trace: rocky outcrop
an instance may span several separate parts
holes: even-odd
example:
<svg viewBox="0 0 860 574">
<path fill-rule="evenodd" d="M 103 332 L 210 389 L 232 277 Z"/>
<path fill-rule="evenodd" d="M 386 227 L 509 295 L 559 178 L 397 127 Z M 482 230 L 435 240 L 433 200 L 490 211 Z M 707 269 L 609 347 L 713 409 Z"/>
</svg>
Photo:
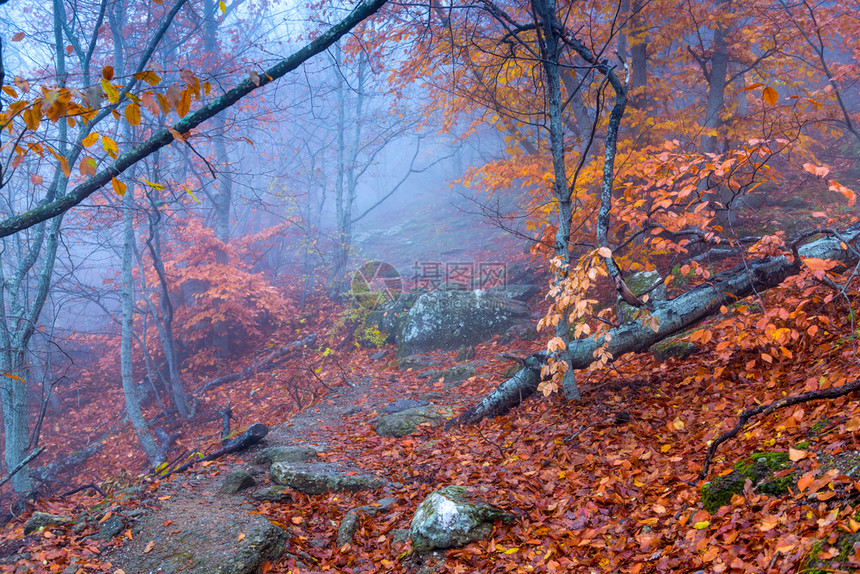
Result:
<svg viewBox="0 0 860 574">
<path fill-rule="evenodd" d="M 379 513 L 391 509 L 398 501 L 394 498 L 385 498 L 380 500 L 375 506 L 363 506 L 352 509 L 345 514 L 339 526 L 336 544 L 339 547 L 351 542 L 360 525 L 360 520 L 362 516 L 374 516 Z"/>
<path fill-rule="evenodd" d="M 500 335 L 514 325 L 530 318 L 529 310 L 522 302 L 505 296 L 504 292 L 452 290 L 440 290 L 412 295 L 404 302 L 399 302 L 397 308 L 384 311 L 380 316 L 379 327 L 382 332 L 392 336 L 397 346 L 397 352 L 400 357 L 436 350 L 455 350 L 463 346 L 470 346 L 484 342 L 496 335 Z"/>
<path fill-rule="evenodd" d="M 171 501 L 171 508 L 150 515 L 134 529 L 134 536 L 123 549 L 118 549 L 109 559 L 116 566 L 129 574 L 156 572 L 163 574 L 253 574 L 259 571 L 260 565 L 267 561 L 276 562 L 283 552 L 290 533 L 259 515 L 252 515 L 230 503 L 222 503 L 214 499 L 210 504 Z M 173 530 L 164 527 L 166 517 L 176 525 Z"/>
<path fill-rule="evenodd" d="M 274 446 L 264 449 L 255 456 L 252 462 L 259 465 L 269 465 L 277 462 L 294 463 L 312 461 L 318 459 L 318 454 L 316 450 L 310 447 L 301 445 L 293 446 Z"/>
<path fill-rule="evenodd" d="M 348 491 L 371 490 L 380 488 L 388 482 L 374 475 L 358 473 L 354 470 L 342 470 L 332 464 L 325 463 L 303 464 L 274 463 L 270 470 L 271 478 L 276 484 L 294 489 L 310 495 L 322 494 L 327 491 Z"/>
<path fill-rule="evenodd" d="M 380 436 L 395 437 L 402 437 L 415 433 L 420 424 L 427 423 L 435 426 L 440 425 L 453 416 L 453 409 L 449 407 L 435 406 L 422 406 L 408 409 L 382 416 L 376 421 L 375 430 Z"/>
<path fill-rule="evenodd" d="M 418 507 L 411 524 L 410 535 L 414 548 L 421 551 L 461 547 L 473 541 L 485 538 L 491 534 L 494 522 L 498 519 L 507 524 L 514 520 L 515 516 L 496 507 L 472 498 L 466 488 L 457 486 L 448 486 L 430 494 Z"/>
</svg>

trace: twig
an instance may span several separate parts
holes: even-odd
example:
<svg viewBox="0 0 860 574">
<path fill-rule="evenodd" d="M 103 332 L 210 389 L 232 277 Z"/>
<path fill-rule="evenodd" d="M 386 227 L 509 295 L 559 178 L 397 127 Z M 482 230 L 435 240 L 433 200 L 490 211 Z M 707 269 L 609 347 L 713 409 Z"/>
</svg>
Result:
<svg viewBox="0 0 860 574">
<path fill-rule="evenodd" d="M 822 390 L 812 391 L 799 395 L 786 397 L 765 405 L 761 405 L 743 412 L 740 416 L 738 422 L 733 428 L 717 437 L 711 444 L 706 455 L 703 468 L 699 475 L 698 480 L 706 478 L 713 458 L 719 445 L 737 435 L 744 427 L 751 417 L 759 415 L 766 415 L 780 409 L 815 400 L 837 398 L 851 393 L 860 389 L 860 379 L 842 385 Z"/>
<path fill-rule="evenodd" d="M 39 447 L 38 449 L 32 452 L 20 462 L 11 470 L 7 476 L 0 480 L 0 487 L 7 482 L 16 474 L 22 469 L 31 461 L 41 454 L 45 449 L 45 447 Z"/>
</svg>

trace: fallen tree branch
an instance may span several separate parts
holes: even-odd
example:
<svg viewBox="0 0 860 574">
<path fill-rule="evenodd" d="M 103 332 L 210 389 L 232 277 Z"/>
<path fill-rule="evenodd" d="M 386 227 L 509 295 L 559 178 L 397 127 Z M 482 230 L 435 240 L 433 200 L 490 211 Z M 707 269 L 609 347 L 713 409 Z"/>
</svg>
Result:
<svg viewBox="0 0 860 574">
<path fill-rule="evenodd" d="M 244 379 L 270 366 L 278 360 L 296 350 L 312 344 L 316 341 L 316 335 L 312 334 L 300 340 L 285 345 L 275 350 L 270 352 L 258 361 L 247 367 L 239 371 L 216 378 L 206 383 L 193 394 L 198 397 L 215 387 L 239 381 Z"/>
<path fill-rule="evenodd" d="M 255 423 L 249 427 L 243 434 L 226 443 L 223 447 L 207 455 L 197 459 L 192 460 L 163 475 L 165 478 L 175 473 L 182 472 L 190 468 L 194 465 L 200 462 L 214 460 L 222 456 L 243 450 L 260 442 L 268 433 L 269 429 L 264 423 Z"/>
<path fill-rule="evenodd" d="M 860 238 L 860 223 L 841 232 L 819 239 L 796 249 L 797 256 L 790 260 L 784 256 L 763 258 L 750 261 L 713 277 L 709 282 L 695 287 L 670 300 L 649 303 L 651 317 L 625 323 L 600 335 L 571 341 L 567 355 L 570 369 L 586 369 L 595 359 L 596 353 L 603 348 L 615 359 L 627 353 L 645 352 L 653 345 L 672 335 L 690 328 L 706 318 L 718 312 L 722 306 L 732 304 L 746 297 L 777 286 L 787 278 L 801 272 L 801 259 L 812 258 L 839 261 L 846 266 L 857 264 L 860 259 L 856 247 L 850 244 Z M 475 423 L 488 416 L 497 416 L 518 405 L 537 390 L 541 378 L 530 368 L 503 382 L 480 402 L 452 421 L 453 424 Z M 659 323 L 656 332 L 650 326 L 650 318 L 656 318 Z"/>
<path fill-rule="evenodd" d="M 55 482 L 60 474 L 75 468 L 99 452 L 105 442 L 99 441 L 88 446 L 83 449 L 74 452 L 65 458 L 58 460 L 34 470 L 32 474 L 33 478 L 44 484 Z"/>
<path fill-rule="evenodd" d="M 41 454 L 45 449 L 45 447 L 39 447 L 28 455 L 15 466 L 0 482 L 0 487 L 7 482 L 18 472 L 22 469 L 31 461 Z"/>
<path fill-rule="evenodd" d="M 702 470 L 699 476 L 699 480 L 706 477 L 719 445 L 737 435 L 744 427 L 752 416 L 767 415 L 778 410 L 799 404 L 822 399 L 832 399 L 847 395 L 860 389 L 860 379 L 842 385 L 822 390 L 812 391 L 794 396 L 788 396 L 768 404 L 758 406 L 743 412 L 734 427 L 713 440 L 707 452 Z"/>
</svg>

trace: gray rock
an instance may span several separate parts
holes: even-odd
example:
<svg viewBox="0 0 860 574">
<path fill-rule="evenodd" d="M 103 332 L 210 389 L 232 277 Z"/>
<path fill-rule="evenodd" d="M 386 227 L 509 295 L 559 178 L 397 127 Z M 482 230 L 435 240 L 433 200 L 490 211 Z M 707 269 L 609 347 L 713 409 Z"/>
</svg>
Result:
<svg viewBox="0 0 860 574">
<path fill-rule="evenodd" d="M 302 445 L 297 445 L 293 446 L 277 446 L 269 447 L 258 453 L 253 460 L 253 464 L 267 465 L 277 462 L 284 462 L 291 463 L 311 461 L 318 459 L 318 455 L 317 451 L 310 447 Z"/>
<path fill-rule="evenodd" d="M 379 513 L 389 509 L 397 503 L 397 499 L 389 497 L 379 500 L 376 506 L 364 506 L 353 509 L 347 512 L 342 520 L 338 530 L 337 543 L 338 548 L 343 546 L 343 545 L 352 541 L 359 527 L 361 515 L 373 516 Z"/>
<path fill-rule="evenodd" d="M 439 425 L 453 416 L 453 409 L 449 407 L 426 406 L 413 408 L 380 417 L 375 424 L 375 430 L 380 436 L 401 437 L 409 435 L 416 432 L 419 424 L 428 423 L 435 425 Z"/>
<path fill-rule="evenodd" d="M 387 414 L 391 414 L 413 408 L 427 406 L 429 403 L 425 400 L 403 399 L 398 399 L 383 406 L 382 411 Z"/>
<path fill-rule="evenodd" d="M 418 507 L 411 523 L 410 536 L 414 547 L 421 551 L 461 547 L 471 542 L 485 538 L 491 534 L 494 520 L 501 520 L 505 523 L 513 522 L 515 516 L 489 504 L 471 499 L 466 488 L 457 486 L 449 486 L 431 493 Z"/>
<path fill-rule="evenodd" d="M 392 542 L 397 543 L 405 542 L 409 539 L 410 535 L 410 529 L 397 529 L 392 532 Z"/>
<path fill-rule="evenodd" d="M 41 512 L 34 512 L 25 525 L 24 530 L 24 534 L 29 534 L 43 528 L 51 526 L 63 525 L 73 521 L 72 517 L 61 515 L 57 515 Z"/>
<path fill-rule="evenodd" d="M 270 470 L 272 480 L 277 484 L 290 487 L 308 494 L 320 494 L 327 491 L 348 491 L 371 490 L 379 488 L 385 485 L 386 481 L 374 475 L 363 474 L 359 473 L 352 474 L 339 470 L 335 465 L 326 463 L 302 464 L 274 463 Z"/>
<path fill-rule="evenodd" d="M 235 468 L 226 475 L 222 481 L 219 491 L 220 493 L 229 495 L 234 494 L 251 487 L 257 483 L 250 472 L 243 468 Z"/>
<path fill-rule="evenodd" d="M 342 547 L 343 545 L 351 542 L 360 525 L 360 517 L 359 513 L 354 509 L 347 512 L 339 525 L 336 543 L 338 547 Z"/>
<path fill-rule="evenodd" d="M 398 357 L 436 350 L 454 350 L 464 345 L 471 346 L 487 341 L 495 335 L 502 334 L 515 323 L 529 318 L 530 314 L 527 307 L 521 302 L 480 290 L 470 291 L 437 291 L 421 294 L 400 322 L 396 336 Z"/>
<path fill-rule="evenodd" d="M 493 288 L 488 290 L 489 292 L 512 299 L 527 303 L 534 297 L 544 291 L 540 286 L 532 284 L 519 284 L 517 285 L 507 285 Z"/>
<path fill-rule="evenodd" d="M 188 507 L 181 531 L 165 536 L 165 530 L 161 524 L 162 517 L 153 517 L 148 520 L 143 530 L 120 555 L 110 558 L 115 565 L 130 573 L 158 572 L 164 574 L 252 574 L 257 572 L 261 564 L 266 561 L 276 562 L 283 552 L 289 534 L 285 529 L 273 524 L 265 517 L 221 509 L 216 515 L 219 519 L 214 521 L 208 513 L 200 513 L 198 507 Z"/>
<path fill-rule="evenodd" d="M 677 340 L 671 340 L 667 341 L 662 341 L 653 345 L 650 350 L 656 361 L 663 362 L 670 358 L 679 358 L 683 359 L 694 354 L 699 352 L 700 348 L 693 342 Z"/>
<path fill-rule="evenodd" d="M 76 574 L 80 570 L 79 569 L 78 565 L 74 564 L 69 564 L 62 572 L 62 574 Z"/>
<path fill-rule="evenodd" d="M 107 520 L 101 525 L 97 534 L 93 538 L 107 541 L 110 540 L 120 533 L 125 527 L 125 521 L 123 517 L 116 515 Z"/>
<path fill-rule="evenodd" d="M 499 339 L 501 343 L 510 343 L 517 340 L 526 341 L 533 341 L 539 338 L 539 333 L 538 333 L 535 321 L 530 321 L 526 322 L 521 322 L 513 325 L 503 333 Z"/>
<path fill-rule="evenodd" d="M 473 346 L 468 346 L 464 345 L 459 348 L 456 360 L 459 361 L 469 361 L 475 358 L 475 350 Z"/>
<path fill-rule="evenodd" d="M 254 500 L 263 501 L 282 502 L 292 499 L 292 494 L 294 491 L 292 488 L 283 486 L 271 486 L 254 493 L 252 497 Z"/>
</svg>

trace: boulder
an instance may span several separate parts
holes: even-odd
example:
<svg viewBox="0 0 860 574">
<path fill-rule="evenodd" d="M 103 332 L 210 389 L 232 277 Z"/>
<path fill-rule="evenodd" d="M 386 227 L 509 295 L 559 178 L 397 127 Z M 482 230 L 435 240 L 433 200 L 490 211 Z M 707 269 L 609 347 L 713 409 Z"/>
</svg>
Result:
<svg viewBox="0 0 860 574">
<path fill-rule="evenodd" d="M 289 487 L 311 495 L 321 494 L 327 491 L 348 491 L 371 490 L 379 488 L 388 483 L 384 480 L 374 475 L 358 473 L 354 470 L 340 470 L 336 465 L 327 463 L 304 464 L 274 463 L 270 470 L 271 478 L 276 484 Z"/>
<path fill-rule="evenodd" d="M 427 406 L 429 401 L 423 400 L 405 399 L 401 398 L 394 401 L 383 406 L 382 411 L 387 414 L 391 414 L 414 408 Z"/>
<path fill-rule="evenodd" d="M 250 487 L 254 486 L 256 482 L 251 473 L 247 470 L 243 468 L 237 468 L 230 471 L 222 480 L 219 492 L 223 494 L 235 494 Z"/>
<path fill-rule="evenodd" d="M 29 534 L 43 528 L 66 524 L 73 521 L 72 517 L 61 515 L 57 515 L 41 512 L 34 512 L 25 525 L 24 530 L 24 534 Z"/>
<path fill-rule="evenodd" d="M 116 515 L 114 515 L 103 523 L 100 527 L 98 533 L 93 537 L 102 540 L 110 540 L 121 532 L 125 527 L 125 521 L 123 517 Z"/>
<path fill-rule="evenodd" d="M 296 445 L 294 446 L 275 446 L 267 448 L 262 451 L 255 456 L 252 462 L 255 464 L 266 465 L 278 462 L 285 462 L 290 463 L 312 461 L 317 459 L 318 455 L 317 451 L 310 447 L 302 445 Z"/>
<path fill-rule="evenodd" d="M 461 547 L 471 542 L 485 538 L 491 534 L 494 521 L 500 520 L 507 524 L 514 520 L 515 516 L 494 506 L 471 498 L 466 488 L 457 486 L 449 486 L 431 493 L 418 507 L 411 523 L 410 535 L 414 548 L 421 551 Z"/>
<path fill-rule="evenodd" d="M 398 357 L 437 350 L 455 350 L 463 346 L 472 346 L 486 341 L 503 333 L 513 325 L 531 317 L 528 308 L 521 302 L 481 290 L 468 291 L 437 291 L 421 294 L 405 314 L 401 316 L 394 327 Z"/>
<path fill-rule="evenodd" d="M 380 436 L 395 437 L 401 437 L 409 435 L 417 431 L 418 425 L 425 423 L 429 423 L 433 425 L 439 425 L 453 416 L 453 410 L 449 407 L 426 406 L 417 407 L 382 416 L 376 421 L 375 430 Z"/>
</svg>

